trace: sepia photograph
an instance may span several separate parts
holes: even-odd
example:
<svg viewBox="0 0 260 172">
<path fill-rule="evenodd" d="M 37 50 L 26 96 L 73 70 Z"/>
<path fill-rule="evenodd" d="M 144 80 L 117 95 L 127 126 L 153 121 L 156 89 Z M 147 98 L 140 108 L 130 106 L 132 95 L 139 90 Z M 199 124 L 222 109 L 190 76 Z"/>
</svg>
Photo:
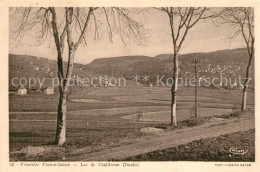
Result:
<svg viewBox="0 0 260 172">
<path fill-rule="evenodd" d="M 106 160 L 129 161 L 255 161 L 254 84 L 254 8 L 246 7 L 226 8 L 186 7 L 136 8 L 102 7 L 82 7 L 48 8 L 18 7 L 10 8 L 9 15 L 10 27 L 9 72 L 9 112 L 10 126 L 9 131 L 10 161 L 102 161 Z"/>
<path fill-rule="evenodd" d="M 59 6 L 45 4 L 8 6 L 8 33 L 8 48 L 6 57 L 8 73 L 5 81 L 8 88 L 7 98 L 8 114 L 8 156 L 9 166 L 34 167 L 39 166 L 43 167 L 96 166 L 91 162 L 97 162 L 96 167 L 125 167 L 138 168 L 142 162 L 194 162 L 207 163 L 214 162 L 214 166 L 235 166 L 245 169 L 256 163 L 256 128 L 255 89 L 257 74 L 255 51 L 255 21 L 256 7 L 252 6 L 203 6 L 203 4 L 191 6 L 177 6 L 173 4 L 166 6 L 137 5 L 132 7 L 119 5 L 88 6 L 64 4 Z M 78 164 L 69 164 L 74 162 L 81 162 Z"/>
</svg>

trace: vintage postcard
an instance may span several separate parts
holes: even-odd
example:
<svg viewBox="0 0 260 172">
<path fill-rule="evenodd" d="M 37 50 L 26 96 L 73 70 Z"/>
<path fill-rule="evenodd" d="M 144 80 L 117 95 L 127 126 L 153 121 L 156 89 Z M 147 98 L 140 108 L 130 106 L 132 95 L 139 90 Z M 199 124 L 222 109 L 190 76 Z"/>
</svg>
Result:
<svg viewBox="0 0 260 172">
<path fill-rule="evenodd" d="M 259 9 L 260 1 L 254 0 L 235 1 L 231 0 L 223 1 L 211 0 L 205 1 L 142 1 L 138 0 L 114 1 L 35 1 L 11 1 L 0 0 L 0 8 L 1 70 L 2 74 L 1 81 L 1 142 L 0 171 L 56 171 L 60 170 L 95 171 L 107 170 L 116 171 L 210 171 L 249 171 L 256 172 L 260 170 L 258 146 L 259 142 L 258 133 L 259 117 L 257 87 L 259 83 L 259 72 L 257 66 L 259 62 Z"/>
</svg>

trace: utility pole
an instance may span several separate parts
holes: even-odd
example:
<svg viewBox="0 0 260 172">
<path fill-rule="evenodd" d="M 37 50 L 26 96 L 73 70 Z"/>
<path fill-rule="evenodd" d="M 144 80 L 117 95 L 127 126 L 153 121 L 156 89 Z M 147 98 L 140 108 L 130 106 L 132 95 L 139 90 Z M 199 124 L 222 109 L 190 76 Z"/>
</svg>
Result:
<svg viewBox="0 0 260 172">
<path fill-rule="evenodd" d="M 198 118 L 199 117 L 198 108 L 198 81 L 199 83 L 198 78 L 198 74 L 197 76 L 198 71 L 196 70 L 198 70 L 198 66 L 200 62 L 198 59 L 194 59 L 192 62 L 194 66 L 195 78 L 195 118 Z"/>
</svg>

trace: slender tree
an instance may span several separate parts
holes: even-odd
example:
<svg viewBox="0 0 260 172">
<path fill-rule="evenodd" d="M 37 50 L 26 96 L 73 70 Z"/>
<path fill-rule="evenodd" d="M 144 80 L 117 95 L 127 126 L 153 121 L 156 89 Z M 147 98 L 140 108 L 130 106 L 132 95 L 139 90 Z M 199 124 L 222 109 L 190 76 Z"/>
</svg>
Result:
<svg viewBox="0 0 260 172">
<path fill-rule="evenodd" d="M 198 70 L 198 66 L 200 62 L 199 59 L 194 59 L 192 62 L 193 66 L 194 64 L 194 69 L 195 85 L 195 118 L 198 118 L 199 116 L 199 111 L 198 107 L 199 109 L 198 100 L 198 91 L 199 83 Z"/>
<path fill-rule="evenodd" d="M 247 96 L 247 92 L 251 74 L 250 75 L 252 63 L 254 56 L 255 52 L 254 45 L 255 40 L 254 31 L 254 9 L 250 7 L 238 7 L 234 8 L 225 8 L 221 9 L 221 12 L 215 14 L 221 20 L 221 24 L 227 24 L 231 26 L 234 31 L 234 34 L 229 37 L 231 40 L 238 36 L 242 36 L 244 40 L 247 50 L 249 57 L 247 66 L 245 74 L 245 80 L 243 86 L 243 94 L 242 101 L 241 110 L 245 110 L 246 108 Z"/>
<path fill-rule="evenodd" d="M 147 37 L 145 28 L 139 23 L 131 17 L 129 9 L 123 8 L 94 8 L 96 7 L 80 8 L 69 7 L 63 8 L 56 8 L 52 7 L 46 8 L 41 8 L 14 8 L 10 10 L 10 14 L 17 24 L 13 36 L 15 38 L 23 38 L 24 34 L 32 31 L 35 29 L 36 34 L 41 41 L 43 41 L 47 38 L 49 34 L 53 35 L 54 40 L 57 52 L 57 64 L 58 68 L 59 90 L 60 95 L 59 99 L 57 119 L 57 125 L 55 143 L 60 146 L 66 142 L 66 123 L 67 109 L 69 90 L 69 82 L 72 76 L 75 55 L 80 45 L 87 45 L 87 36 L 93 33 L 94 36 L 94 40 L 100 39 L 105 36 L 101 26 L 106 24 L 105 29 L 110 41 L 113 42 L 113 33 L 117 33 L 124 44 L 128 44 L 131 39 L 140 46 L 145 41 Z M 67 47 L 68 57 L 67 67 L 64 69 L 64 49 Z M 67 37 L 67 46 L 64 44 Z"/>
<path fill-rule="evenodd" d="M 180 51 L 184 41 L 187 36 L 189 31 L 193 27 L 197 24 L 199 20 L 208 18 L 211 16 L 206 16 L 205 13 L 208 9 L 207 8 L 203 8 L 197 7 L 199 8 L 192 7 L 186 8 L 176 7 L 178 8 L 169 7 L 165 7 L 167 8 L 161 7 L 163 8 L 154 8 L 167 14 L 170 25 L 171 34 L 173 49 L 173 80 L 174 82 L 171 89 L 171 96 L 172 94 L 171 103 L 171 125 L 177 126 L 177 119 L 176 108 L 177 98 L 178 78 L 178 74 L 179 70 L 178 61 L 179 51 Z"/>
</svg>

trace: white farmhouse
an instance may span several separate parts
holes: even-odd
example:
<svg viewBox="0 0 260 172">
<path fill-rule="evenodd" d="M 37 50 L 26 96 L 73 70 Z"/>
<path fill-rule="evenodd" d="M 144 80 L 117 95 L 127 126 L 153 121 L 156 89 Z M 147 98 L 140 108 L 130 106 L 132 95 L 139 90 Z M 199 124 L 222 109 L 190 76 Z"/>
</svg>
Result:
<svg viewBox="0 0 260 172">
<path fill-rule="evenodd" d="M 39 71 L 37 70 L 39 70 L 41 69 L 37 66 L 32 69 Z"/>
<path fill-rule="evenodd" d="M 45 94 L 50 95 L 54 94 L 54 88 L 51 87 L 47 87 L 44 91 Z"/>
<path fill-rule="evenodd" d="M 22 85 L 18 90 L 17 94 L 18 92 L 18 95 L 26 95 L 27 93 L 27 89 Z"/>
</svg>

